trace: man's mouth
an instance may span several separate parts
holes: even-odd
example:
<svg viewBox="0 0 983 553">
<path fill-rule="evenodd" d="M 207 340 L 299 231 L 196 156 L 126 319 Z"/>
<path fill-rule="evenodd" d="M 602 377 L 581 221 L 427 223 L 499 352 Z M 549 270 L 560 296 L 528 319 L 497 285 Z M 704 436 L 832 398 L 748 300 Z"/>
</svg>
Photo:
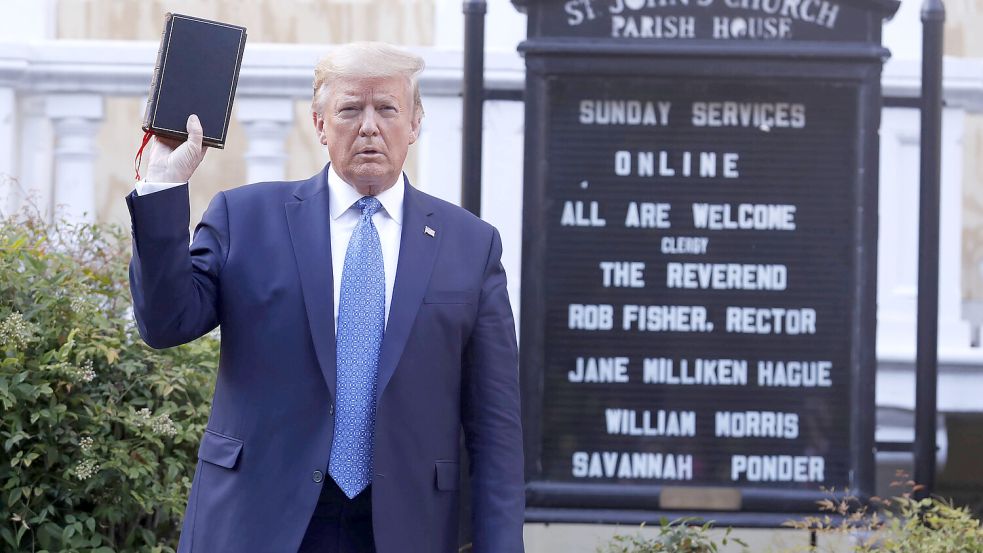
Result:
<svg viewBox="0 0 983 553">
<path fill-rule="evenodd" d="M 381 153 L 380 151 L 373 149 L 369 148 L 371 149 L 365 149 L 358 152 L 359 155 L 380 155 Z"/>
</svg>

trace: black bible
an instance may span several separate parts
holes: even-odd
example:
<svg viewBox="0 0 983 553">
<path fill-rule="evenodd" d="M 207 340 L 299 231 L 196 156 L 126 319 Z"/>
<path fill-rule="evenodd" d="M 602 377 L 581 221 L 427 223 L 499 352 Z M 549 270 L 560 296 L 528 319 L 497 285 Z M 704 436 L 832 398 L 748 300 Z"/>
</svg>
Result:
<svg viewBox="0 0 983 553">
<path fill-rule="evenodd" d="M 174 13 L 167 13 L 149 94 L 142 129 L 155 135 L 182 140 L 187 140 L 186 123 L 189 115 L 197 113 L 203 129 L 203 144 L 217 148 L 224 148 L 246 37 L 246 28 Z"/>
</svg>

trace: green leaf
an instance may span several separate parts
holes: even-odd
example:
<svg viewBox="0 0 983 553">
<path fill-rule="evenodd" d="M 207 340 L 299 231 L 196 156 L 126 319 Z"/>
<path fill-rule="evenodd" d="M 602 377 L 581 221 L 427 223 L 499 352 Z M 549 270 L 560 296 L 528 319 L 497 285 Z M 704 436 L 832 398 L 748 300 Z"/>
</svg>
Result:
<svg viewBox="0 0 983 553">
<path fill-rule="evenodd" d="M 0 321 L 17 309 L 32 326 L 33 339 L 22 349 L 0 348 L 0 488 L 0 552 L 53 551 L 98 551 L 102 553 L 173 552 L 177 545 L 183 515 L 195 467 L 197 444 L 208 420 L 218 355 L 217 332 L 184 346 L 156 352 L 143 343 L 133 319 L 126 272 L 131 244 L 128 230 L 109 226 L 49 224 L 39 219 L 0 219 Z M 170 414 L 177 431 L 175 437 L 163 439 L 145 429 L 134 429 L 121 414 L 138 412 L 143 407 Z M 69 370 L 91 362 L 98 378 L 86 384 L 70 379 Z M 92 438 L 92 446 L 81 450 L 81 438 Z M 88 465 L 95 472 L 86 479 L 79 479 Z M 20 544 L 13 544 L 22 528 L 24 533 Z M 11 520 L 18 512 L 25 520 Z"/>
<path fill-rule="evenodd" d="M 16 432 L 9 438 L 4 442 L 4 449 L 9 452 L 15 444 L 16 445 L 24 439 L 29 437 L 29 435 L 23 432 Z"/>
<path fill-rule="evenodd" d="M 13 533 L 10 528 L 6 526 L 2 526 L 0 529 L 0 535 L 6 543 L 13 547 L 17 547 L 18 542 L 15 538 Z"/>
<path fill-rule="evenodd" d="M 8 500 L 8 505 L 13 505 L 17 503 L 21 495 L 21 488 L 16 488 L 9 493 Z"/>
</svg>

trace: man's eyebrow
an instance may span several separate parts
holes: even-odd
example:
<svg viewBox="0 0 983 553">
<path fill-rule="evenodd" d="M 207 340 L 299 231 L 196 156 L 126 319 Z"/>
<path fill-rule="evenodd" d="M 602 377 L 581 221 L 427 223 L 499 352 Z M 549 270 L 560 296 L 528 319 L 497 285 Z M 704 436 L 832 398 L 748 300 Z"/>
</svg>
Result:
<svg viewBox="0 0 983 553">
<path fill-rule="evenodd" d="M 347 92 L 339 92 L 336 101 L 337 104 L 354 101 L 360 101 L 363 99 L 363 95 L 359 93 Z M 387 93 L 379 93 L 373 94 L 372 99 L 374 101 L 386 100 L 398 103 L 400 102 L 399 96 L 395 94 L 386 92 Z"/>
<path fill-rule="evenodd" d="M 384 92 L 376 95 L 377 97 L 393 99 L 398 99 L 398 96 L 392 93 L 388 92 Z"/>
</svg>

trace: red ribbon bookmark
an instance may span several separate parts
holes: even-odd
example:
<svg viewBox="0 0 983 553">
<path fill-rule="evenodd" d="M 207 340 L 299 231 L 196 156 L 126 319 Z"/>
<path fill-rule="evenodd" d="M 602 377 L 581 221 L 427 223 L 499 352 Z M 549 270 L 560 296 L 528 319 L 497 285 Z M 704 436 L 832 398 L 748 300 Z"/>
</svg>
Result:
<svg viewBox="0 0 983 553">
<path fill-rule="evenodd" d="M 134 161 L 135 173 L 135 177 L 138 182 L 141 179 L 139 171 L 142 160 L 142 155 L 145 148 L 154 134 L 152 130 L 146 130 L 141 145 L 135 157 Z"/>
</svg>

